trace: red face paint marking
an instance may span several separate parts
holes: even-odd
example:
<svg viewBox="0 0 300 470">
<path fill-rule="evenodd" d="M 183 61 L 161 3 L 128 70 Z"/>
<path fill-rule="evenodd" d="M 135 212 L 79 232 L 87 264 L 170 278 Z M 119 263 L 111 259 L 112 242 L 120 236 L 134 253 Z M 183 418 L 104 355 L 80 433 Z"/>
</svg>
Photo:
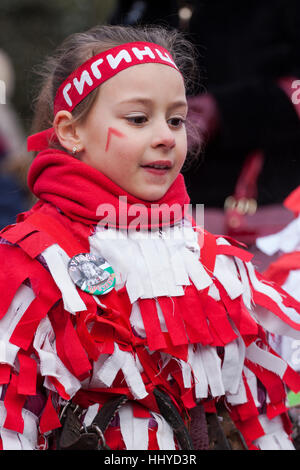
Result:
<svg viewBox="0 0 300 470">
<path fill-rule="evenodd" d="M 110 141 L 112 134 L 121 138 L 126 136 L 121 132 L 114 128 L 110 127 L 108 128 L 107 139 L 105 150 L 105 152 L 107 152 L 109 147 Z"/>
</svg>

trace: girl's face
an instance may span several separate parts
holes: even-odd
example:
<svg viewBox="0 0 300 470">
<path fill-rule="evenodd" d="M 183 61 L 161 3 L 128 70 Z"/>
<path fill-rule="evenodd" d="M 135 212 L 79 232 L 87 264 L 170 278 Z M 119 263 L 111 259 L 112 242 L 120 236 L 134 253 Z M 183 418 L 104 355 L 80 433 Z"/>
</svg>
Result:
<svg viewBox="0 0 300 470">
<path fill-rule="evenodd" d="M 165 194 L 176 178 L 182 168 L 187 152 L 187 144 L 185 122 L 187 111 L 187 104 L 184 83 L 180 73 L 171 67 L 160 64 L 144 64 L 129 68 L 121 72 L 101 85 L 95 102 L 84 123 L 79 124 L 76 129 L 81 145 L 81 157 L 82 161 L 97 169 L 133 196 L 148 201 L 154 201 L 159 199 Z"/>
</svg>

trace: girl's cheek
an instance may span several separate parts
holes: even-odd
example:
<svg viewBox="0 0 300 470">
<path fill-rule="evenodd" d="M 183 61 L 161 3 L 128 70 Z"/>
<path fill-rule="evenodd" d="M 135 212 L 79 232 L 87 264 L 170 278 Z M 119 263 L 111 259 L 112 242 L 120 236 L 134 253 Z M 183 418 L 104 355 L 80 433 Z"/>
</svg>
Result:
<svg viewBox="0 0 300 470">
<path fill-rule="evenodd" d="M 117 137 L 118 138 L 122 138 L 127 137 L 122 132 L 115 128 L 111 127 L 109 127 L 107 132 L 107 136 L 105 150 L 106 153 L 109 149 L 110 143 L 113 136 Z"/>
</svg>

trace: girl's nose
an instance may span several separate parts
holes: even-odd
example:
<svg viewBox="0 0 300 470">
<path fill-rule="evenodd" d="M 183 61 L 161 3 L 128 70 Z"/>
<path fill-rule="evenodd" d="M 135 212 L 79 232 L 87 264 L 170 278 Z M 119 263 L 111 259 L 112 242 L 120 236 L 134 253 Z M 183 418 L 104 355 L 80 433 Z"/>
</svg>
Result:
<svg viewBox="0 0 300 470">
<path fill-rule="evenodd" d="M 175 137 L 172 131 L 169 127 L 167 123 L 160 123 L 160 124 L 156 126 L 155 130 L 153 133 L 152 146 L 153 148 L 160 147 L 167 149 L 171 149 L 175 146 L 176 140 L 175 142 Z"/>
</svg>

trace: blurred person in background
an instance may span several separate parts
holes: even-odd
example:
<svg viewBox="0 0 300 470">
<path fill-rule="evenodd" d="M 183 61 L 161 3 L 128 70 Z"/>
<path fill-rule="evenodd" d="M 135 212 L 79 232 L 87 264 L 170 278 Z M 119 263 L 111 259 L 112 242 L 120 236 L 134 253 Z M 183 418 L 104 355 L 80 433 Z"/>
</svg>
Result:
<svg viewBox="0 0 300 470">
<path fill-rule="evenodd" d="M 26 144 L 25 135 L 18 117 L 11 103 L 11 98 L 13 94 L 15 78 L 12 62 L 6 53 L 0 49 L 0 75 L 1 91 L 0 114 L 0 228 L 15 222 L 16 215 L 26 209 L 28 203 L 25 188 L 26 168 L 26 163 L 28 159 L 26 152 Z"/>
<path fill-rule="evenodd" d="M 252 152 L 259 151 L 264 154 L 263 166 L 258 178 L 258 201 L 259 205 L 279 204 L 300 182 L 300 128 L 298 115 L 290 98 L 279 82 L 287 76 L 295 80 L 300 77 L 300 2 L 296 0 L 246 0 L 242 2 L 237 0 L 181 1 L 169 0 L 165 2 L 149 1 L 119 0 L 111 19 L 112 24 L 158 23 L 185 30 L 198 49 L 199 81 L 200 85 L 196 95 L 189 99 L 190 116 L 196 124 L 202 136 L 204 144 L 198 163 L 185 171 L 185 179 L 193 203 L 204 203 L 209 207 L 223 207 L 225 199 L 232 194 L 246 158 Z"/>
</svg>

